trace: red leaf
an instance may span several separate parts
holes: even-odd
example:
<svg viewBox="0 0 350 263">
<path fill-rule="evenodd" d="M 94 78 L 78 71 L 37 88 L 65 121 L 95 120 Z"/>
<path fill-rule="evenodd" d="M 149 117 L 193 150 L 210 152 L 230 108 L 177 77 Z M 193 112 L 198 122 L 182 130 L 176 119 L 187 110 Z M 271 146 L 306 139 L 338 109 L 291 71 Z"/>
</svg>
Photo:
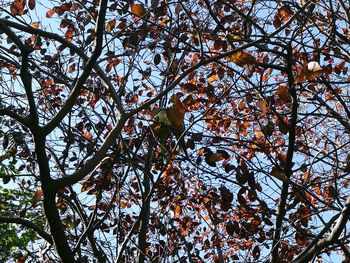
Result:
<svg viewBox="0 0 350 263">
<path fill-rule="evenodd" d="M 34 194 L 34 197 L 32 203 L 34 207 L 41 198 L 43 194 L 43 190 L 41 189 L 37 189 Z"/>
<path fill-rule="evenodd" d="M 83 129 L 82 134 L 82 136 L 86 139 L 90 141 L 94 140 L 93 139 L 92 135 L 85 129 Z"/>
<path fill-rule="evenodd" d="M 10 7 L 10 11 L 12 15 L 23 15 L 25 13 L 24 9 L 25 5 L 25 1 L 23 0 L 17 0 L 12 3 Z"/>
<path fill-rule="evenodd" d="M 51 9 L 52 10 L 48 10 L 46 13 L 46 17 L 48 18 L 51 18 L 54 13 L 55 15 L 56 11 Z"/>
<path fill-rule="evenodd" d="M 36 5 L 35 0 L 29 0 L 28 3 L 29 8 L 32 10 L 35 8 L 35 3 Z"/>
</svg>

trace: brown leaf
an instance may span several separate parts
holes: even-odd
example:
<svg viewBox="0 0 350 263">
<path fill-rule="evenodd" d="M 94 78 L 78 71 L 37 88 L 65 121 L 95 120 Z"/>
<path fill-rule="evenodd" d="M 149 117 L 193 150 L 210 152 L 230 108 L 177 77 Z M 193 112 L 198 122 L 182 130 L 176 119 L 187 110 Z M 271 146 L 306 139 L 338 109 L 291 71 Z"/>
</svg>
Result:
<svg viewBox="0 0 350 263">
<path fill-rule="evenodd" d="M 265 99 L 259 99 L 256 103 L 257 107 L 259 108 L 262 113 L 263 116 L 266 116 L 267 110 L 267 103 Z"/>
<path fill-rule="evenodd" d="M 350 154 L 348 154 L 346 160 L 346 165 L 344 169 L 344 172 L 350 172 Z"/>
<path fill-rule="evenodd" d="M 229 235 L 234 235 L 235 231 L 234 225 L 233 223 L 229 221 L 229 222 L 226 223 L 226 230 Z"/>
<path fill-rule="evenodd" d="M 220 192 L 222 201 L 225 202 L 231 203 L 233 200 L 233 195 L 230 191 L 229 189 L 224 186 L 222 186 L 219 188 Z"/>
<path fill-rule="evenodd" d="M 253 256 L 255 260 L 258 260 L 260 256 L 260 250 L 259 246 L 255 246 L 253 249 Z"/>
<path fill-rule="evenodd" d="M 115 28 L 116 24 L 116 20 L 114 19 L 111 20 L 107 23 L 106 30 L 108 33 L 110 32 Z"/>
<path fill-rule="evenodd" d="M 23 15 L 25 12 L 24 7 L 25 9 L 25 1 L 23 0 L 17 0 L 13 2 L 12 2 L 10 6 L 10 10 L 11 14 L 15 16 L 18 15 Z"/>
<path fill-rule="evenodd" d="M 219 153 L 215 153 L 211 151 L 208 151 L 205 155 L 205 160 L 208 165 L 214 167 L 216 167 L 216 162 L 220 161 L 224 159 L 222 155 Z"/>
<path fill-rule="evenodd" d="M 27 254 L 25 255 L 23 255 L 18 258 L 16 262 L 17 263 L 23 263 L 27 260 L 28 256 Z"/>
<path fill-rule="evenodd" d="M 271 171 L 271 175 L 276 178 L 284 182 L 288 182 L 288 178 L 285 174 L 283 169 L 279 167 L 275 166 L 274 166 Z"/>
<path fill-rule="evenodd" d="M 130 5 L 131 9 L 131 13 L 136 16 L 141 17 L 146 13 L 146 10 L 143 4 L 132 4 Z"/>
<path fill-rule="evenodd" d="M 28 3 L 29 8 L 32 10 L 35 8 L 35 3 L 36 5 L 35 0 L 29 0 Z"/>
<path fill-rule="evenodd" d="M 243 67 L 247 65 L 252 65 L 256 64 L 256 60 L 255 57 L 250 54 L 243 51 L 239 51 L 235 53 L 230 57 L 230 61 L 233 62 L 239 66 Z"/>
<path fill-rule="evenodd" d="M 161 58 L 160 54 L 156 54 L 154 58 L 154 62 L 156 66 L 157 65 L 161 62 Z"/>
<path fill-rule="evenodd" d="M 315 61 L 312 61 L 307 64 L 304 65 L 302 70 L 298 77 L 297 76 L 296 82 L 298 83 L 312 80 L 316 78 L 321 76 L 325 71 L 326 70 L 322 69 L 319 63 Z"/>
<path fill-rule="evenodd" d="M 179 127 L 183 125 L 185 113 L 185 107 L 183 103 L 181 102 L 180 97 L 183 95 L 181 94 L 176 94 L 172 97 L 173 105 L 173 106 L 165 110 L 168 118 L 173 126 Z"/>
</svg>

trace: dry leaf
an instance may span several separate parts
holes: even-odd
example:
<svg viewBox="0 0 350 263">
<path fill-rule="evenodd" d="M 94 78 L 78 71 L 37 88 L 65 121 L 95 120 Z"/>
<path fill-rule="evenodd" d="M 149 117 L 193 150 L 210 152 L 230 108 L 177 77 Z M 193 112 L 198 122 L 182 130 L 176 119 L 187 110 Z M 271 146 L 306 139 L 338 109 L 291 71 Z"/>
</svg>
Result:
<svg viewBox="0 0 350 263">
<path fill-rule="evenodd" d="M 271 175 L 276 178 L 284 182 L 288 182 L 288 178 L 285 174 L 283 169 L 279 167 L 274 166 L 271 171 Z"/>
<path fill-rule="evenodd" d="M 243 67 L 247 65 L 252 65 L 256 64 L 256 59 L 250 54 L 243 51 L 239 51 L 235 53 L 230 57 L 230 61 L 233 62 L 239 66 Z"/>
<path fill-rule="evenodd" d="M 219 78 L 218 75 L 211 75 L 213 76 L 209 77 L 208 82 L 211 83 L 216 81 L 220 79 Z"/>
<path fill-rule="evenodd" d="M 116 20 L 114 19 L 110 20 L 107 24 L 106 31 L 109 32 L 110 32 L 115 28 L 116 24 Z"/>
<path fill-rule="evenodd" d="M 183 103 L 181 102 L 180 97 L 183 95 L 181 93 L 175 94 L 172 98 L 173 106 L 165 110 L 168 118 L 173 126 L 177 126 L 178 127 L 183 125 L 185 113 L 185 107 Z"/>
<path fill-rule="evenodd" d="M 266 116 L 267 110 L 267 102 L 263 99 L 259 99 L 256 103 L 257 106 L 261 111 L 264 116 Z"/>
<path fill-rule="evenodd" d="M 136 16 L 141 17 L 146 13 L 146 10 L 142 4 L 132 4 L 130 5 L 131 9 L 131 13 Z"/>
<path fill-rule="evenodd" d="M 312 61 L 307 64 L 304 65 L 302 70 L 299 76 L 297 77 L 296 82 L 303 82 L 312 80 L 320 76 L 324 73 L 324 71 L 321 67 L 319 63 L 315 61 Z"/>
</svg>

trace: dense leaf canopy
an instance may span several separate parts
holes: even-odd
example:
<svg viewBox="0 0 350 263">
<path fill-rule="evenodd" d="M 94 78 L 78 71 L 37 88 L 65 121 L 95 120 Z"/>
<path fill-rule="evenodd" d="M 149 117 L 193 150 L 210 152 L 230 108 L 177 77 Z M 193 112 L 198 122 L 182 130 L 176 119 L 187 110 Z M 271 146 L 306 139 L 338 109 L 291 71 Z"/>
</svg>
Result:
<svg viewBox="0 0 350 263">
<path fill-rule="evenodd" d="M 327 262 L 350 262 L 348 223 L 350 212 L 349 182 L 350 96 L 348 68 L 350 64 L 350 4 L 342 0 L 279 1 L 199 0 L 188 1 L 136 0 L 109 1 L 105 0 L 0 0 L 0 122 L 0 177 L 2 181 L 0 205 L 0 261 L 57 262 L 258 262 L 307 262 L 312 259 Z"/>
</svg>

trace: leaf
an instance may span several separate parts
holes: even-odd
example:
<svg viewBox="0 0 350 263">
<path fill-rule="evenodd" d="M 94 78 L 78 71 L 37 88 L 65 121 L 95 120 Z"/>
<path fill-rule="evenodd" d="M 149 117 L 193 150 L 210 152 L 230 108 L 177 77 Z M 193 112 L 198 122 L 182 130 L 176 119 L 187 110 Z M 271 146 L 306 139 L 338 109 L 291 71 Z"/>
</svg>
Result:
<svg viewBox="0 0 350 263">
<path fill-rule="evenodd" d="M 28 256 L 27 254 L 21 256 L 17 259 L 16 263 L 23 263 L 27 260 Z"/>
<path fill-rule="evenodd" d="M 180 93 L 173 95 L 172 99 L 173 103 L 173 106 L 167 109 L 166 110 L 167 117 L 173 126 L 179 127 L 183 125 L 185 113 L 185 107 L 183 103 L 181 102 L 180 97 L 183 95 Z"/>
<path fill-rule="evenodd" d="M 226 223 L 226 230 L 229 235 L 234 235 L 235 231 L 235 229 L 234 224 L 230 221 Z"/>
<path fill-rule="evenodd" d="M 320 76 L 324 73 L 324 69 L 321 68 L 320 64 L 316 61 L 312 61 L 307 64 L 304 65 L 301 72 L 297 78 L 296 81 L 298 83 L 312 80 Z"/>
<path fill-rule="evenodd" d="M 33 10 L 35 7 L 35 3 L 36 5 L 35 0 L 29 0 L 28 3 L 29 9 Z"/>
<path fill-rule="evenodd" d="M 86 139 L 90 141 L 94 140 L 93 139 L 92 135 L 85 129 L 83 129 L 82 132 L 82 136 Z"/>
<path fill-rule="evenodd" d="M 52 9 L 50 11 L 49 9 L 46 13 L 46 17 L 49 18 L 51 18 L 53 15 L 54 13 L 55 15 L 56 11 Z"/>
<path fill-rule="evenodd" d="M 187 83 L 183 85 L 182 84 L 182 88 L 189 92 L 192 92 L 198 90 L 197 86 L 194 84 L 189 82 Z"/>
<path fill-rule="evenodd" d="M 224 160 L 223 156 L 219 153 L 215 153 L 210 150 L 211 149 L 206 149 L 207 151 L 205 155 L 205 160 L 208 165 L 212 167 L 216 167 L 216 162 L 223 160 Z"/>
<path fill-rule="evenodd" d="M 146 14 L 146 10 L 143 4 L 132 4 L 130 5 L 131 9 L 131 13 L 136 16 L 141 17 Z"/>
<path fill-rule="evenodd" d="M 106 30 L 108 33 L 110 32 L 115 28 L 116 24 L 116 20 L 114 19 L 111 20 L 107 23 Z"/>
<path fill-rule="evenodd" d="M 271 175 L 276 178 L 284 182 L 288 182 L 288 178 L 285 174 L 283 169 L 279 167 L 275 166 L 274 166 L 271 171 Z"/>
<path fill-rule="evenodd" d="M 256 60 L 255 57 L 250 54 L 243 51 L 239 51 L 235 53 L 230 57 L 230 61 L 234 63 L 239 66 L 243 67 L 247 65 L 252 65 L 256 64 Z"/>
<path fill-rule="evenodd" d="M 259 99 L 256 103 L 257 106 L 260 110 L 264 116 L 266 116 L 267 110 L 267 103 L 265 99 Z"/>
<path fill-rule="evenodd" d="M 34 194 L 33 200 L 32 203 L 34 207 L 41 198 L 43 194 L 43 190 L 41 189 L 37 189 Z"/>
<path fill-rule="evenodd" d="M 287 85 L 281 85 L 277 90 L 275 94 L 279 97 L 280 100 L 287 104 L 291 103 L 292 102 L 292 98 L 289 92 Z"/>
<path fill-rule="evenodd" d="M 156 54 L 154 58 L 154 62 L 156 66 L 157 65 L 161 62 L 161 58 L 160 54 Z"/>
<path fill-rule="evenodd" d="M 346 160 L 346 164 L 344 170 L 344 172 L 348 173 L 349 171 L 350 173 L 350 154 L 348 154 Z"/>
<path fill-rule="evenodd" d="M 209 76 L 208 82 L 211 83 L 216 81 L 220 79 L 219 78 L 217 74 L 214 75 L 213 74 L 210 78 Z"/>
<path fill-rule="evenodd" d="M 31 27 L 37 29 L 39 28 L 40 24 L 40 22 L 33 22 L 32 24 L 31 22 Z"/>
<path fill-rule="evenodd" d="M 218 189 L 220 190 L 221 200 L 221 209 L 225 211 L 228 211 L 231 207 L 231 203 L 233 200 L 233 195 L 230 191 L 229 189 L 224 186 L 222 186 Z"/>
<path fill-rule="evenodd" d="M 15 16 L 18 15 L 23 15 L 25 12 L 24 7 L 25 9 L 25 1 L 23 0 L 17 0 L 13 2 L 12 2 L 10 6 L 10 10 L 11 14 Z"/>
</svg>

